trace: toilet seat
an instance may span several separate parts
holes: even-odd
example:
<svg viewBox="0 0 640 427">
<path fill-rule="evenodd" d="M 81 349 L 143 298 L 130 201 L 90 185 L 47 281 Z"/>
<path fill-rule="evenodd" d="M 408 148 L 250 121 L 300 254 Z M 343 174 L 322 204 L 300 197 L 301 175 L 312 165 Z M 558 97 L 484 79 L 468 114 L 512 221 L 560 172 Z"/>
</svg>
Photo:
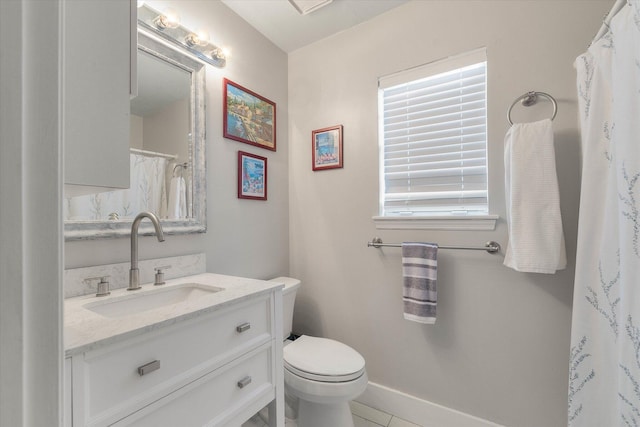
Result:
<svg viewBox="0 0 640 427">
<path fill-rule="evenodd" d="M 298 376 L 309 380 L 332 383 L 349 382 L 357 379 L 365 373 L 365 360 L 357 351 L 342 343 L 331 339 L 307 336 L 303 335 L 296 340 L 284 347 L 283 356 L 285 369 Z"/>
</svg>

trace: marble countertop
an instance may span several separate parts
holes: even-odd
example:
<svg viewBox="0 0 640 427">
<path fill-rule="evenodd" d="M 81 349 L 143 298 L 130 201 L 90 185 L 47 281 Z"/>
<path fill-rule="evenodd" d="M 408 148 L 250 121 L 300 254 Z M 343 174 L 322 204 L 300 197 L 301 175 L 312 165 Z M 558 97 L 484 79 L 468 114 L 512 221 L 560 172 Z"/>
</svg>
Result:
<svg viewBox="0 0 640 427">
<path fill-rule="evenodd" d="M 124 289 L 113 290 L 109 296 L 101 297 L 90 295 L 65 299 L 64 304 L 64 343 L 65 355 L 68 357 L 107 345 L 208 313 L 218 310 L 251 297 L 270 292 L 275 289 L 284 287 L 282 283 L 209 273 L 205 273 L 166 281 L 165 285 L 155 287 L 152 283 L 143 285 L 141 290 L 131 291 Z M 115 317 L 106 317 L 90 310 L 85 306 L 106 304 L 118 299 L 135 298 L 143 293 L 156 292 L 186 284 L 197 283 L 203 290 L 209 287 L 222 288 L 221 291 L 203 295 L 193 299 L 152 309 Z"/>
</svg>

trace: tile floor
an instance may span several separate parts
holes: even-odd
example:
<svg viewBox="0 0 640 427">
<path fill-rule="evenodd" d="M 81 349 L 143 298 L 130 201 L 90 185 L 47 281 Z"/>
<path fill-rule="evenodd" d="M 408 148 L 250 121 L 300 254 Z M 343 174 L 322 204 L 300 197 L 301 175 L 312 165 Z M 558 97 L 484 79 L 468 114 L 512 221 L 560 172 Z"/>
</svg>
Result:
<svg viewBox="0 0 640 427">
<path fill-rule="evenodd" d="M 354 423 L 354 427 L 422 427 L 392 415 L 367 406 L 357 402 L 350 402 Z M 248 421 L 241 427 L 265 427 L 268 425 L 263 421 L 264 414 L 257 414 Z M 287 420 L 286 427 L 297 427 L 295 421 Z M 326 426 L 329 427 L 339 427 L 337 426 Z"/>
</svg>

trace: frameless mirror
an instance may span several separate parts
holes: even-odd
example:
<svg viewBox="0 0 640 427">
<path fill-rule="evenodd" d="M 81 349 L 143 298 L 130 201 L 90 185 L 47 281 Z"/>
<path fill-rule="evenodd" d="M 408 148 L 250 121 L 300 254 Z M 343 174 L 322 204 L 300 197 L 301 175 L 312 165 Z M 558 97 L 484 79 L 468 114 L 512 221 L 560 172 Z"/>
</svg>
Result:
<svg viewBox="0 0 640 427">
<path fill-rule="evenodd" d="M 161 219 L 164 231 L 169 234 L 206 232 L 205 191 L 204 91 L 205 79 L 204 65 L 199 61 L 140 30 L 138 34 L 138 96 L 131 100 L 130 167 L 130 189 L 64 198 L 65 240 L 91 239 L 129 235 L 133 218 L 141 211 L 152 211 Z"/>
</svg>

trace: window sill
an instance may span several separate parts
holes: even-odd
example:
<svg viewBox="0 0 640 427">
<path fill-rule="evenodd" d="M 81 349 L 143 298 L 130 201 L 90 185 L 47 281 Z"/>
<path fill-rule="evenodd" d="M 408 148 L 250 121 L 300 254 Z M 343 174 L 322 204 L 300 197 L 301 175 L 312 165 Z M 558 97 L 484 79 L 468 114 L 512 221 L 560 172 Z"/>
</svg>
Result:
<svg viewBox="0 0 640 427">
<path fill-rule="evenodd" d="M 495 230 L 497 220 L 499 219 L 499 215 L 483 215 L 481 216 L 446 216 L 414 217 L 390 217 L 374 216 L 373 219 L 377 229 L 410 230 L 447 230 L 470 231 L 490 231 Z"/>
</svg>

